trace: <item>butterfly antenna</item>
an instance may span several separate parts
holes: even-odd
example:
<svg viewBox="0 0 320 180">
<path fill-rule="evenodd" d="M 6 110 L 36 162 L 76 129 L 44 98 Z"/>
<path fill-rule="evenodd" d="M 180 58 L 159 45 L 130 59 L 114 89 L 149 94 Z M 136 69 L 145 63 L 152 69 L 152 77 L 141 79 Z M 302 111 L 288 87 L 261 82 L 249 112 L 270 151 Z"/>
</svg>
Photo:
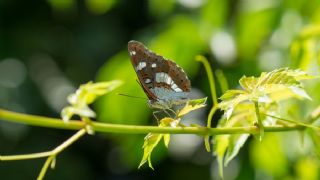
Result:
<svg viewBox="0 0 320 180">
<path fill-rule="evenodd" d="M 127 97 L 139 99 L 148 100 L 147 98 L 139 97 L 125 94 L 119 93 L 116 94 Z"/>
<path fill-rule="evenodd" d="M 136 82 L 138 83 L 141 88 L 142 86 L 139 80 L 136 78 Z"/>
</svg>

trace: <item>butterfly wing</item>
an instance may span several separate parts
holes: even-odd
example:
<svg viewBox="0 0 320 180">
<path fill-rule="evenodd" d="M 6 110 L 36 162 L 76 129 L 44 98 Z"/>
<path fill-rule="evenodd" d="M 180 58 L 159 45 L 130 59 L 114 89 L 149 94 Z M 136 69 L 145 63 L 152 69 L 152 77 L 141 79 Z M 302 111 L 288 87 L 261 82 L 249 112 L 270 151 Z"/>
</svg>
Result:
<svg viewBox="0 0 320 180">
<path fill-rule="evenodd" d="M 152 80 L 153 73 L 149 71 L 146 67 L 147 63 L 146 54 L 144 46 L 140 43 L 136 41 L 130 41 L 128 44 L 128 51 L 130 55 L 131 62 L 134 68 L 141 86 L 145 93 L 149 99 L 150 100 L 154 101 L 158 100 L 154 93 L 149 90 L 153 87 L 151 79 Z"/>
<path fill-rule="evenodd" d="M 191 85 L 189 80 L 186 74 L 181 67 L 172 61 L 166 59 L 152 52 L 148 49 L 141 43 L 136 41 L 130 41 L 128 44 L 128 49 L 131 59 L 131 60 L 143 89 L 147 95 L 150 100 L 155 101 L 164 100 L 164 101 L 184 99 L 186 95 L 191 89 Z"/>
</svg>

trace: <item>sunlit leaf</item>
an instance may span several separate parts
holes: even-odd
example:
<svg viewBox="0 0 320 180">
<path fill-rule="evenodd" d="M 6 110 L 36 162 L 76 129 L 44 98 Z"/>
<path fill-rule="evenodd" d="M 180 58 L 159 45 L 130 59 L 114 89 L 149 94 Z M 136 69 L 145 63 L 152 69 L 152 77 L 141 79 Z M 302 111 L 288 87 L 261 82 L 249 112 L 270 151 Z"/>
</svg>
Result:
<svg viewBox="0 0 320 180">
<path fill-rule="evenodd" d="M 317 78 L 316 76 L 312 76 L 300 70 L 291 70 L 287 68 L 281 68 L 267 73 L 265 72 L 261 73 L 260 77 L 248 77 L 244 76 L 239 80 L 240 86 L 246 91 L 240 90 L 229 90 L 223 95 L 221 97 L 222 102 L 219 103 L 219 107 L 223 110 L 225 110 L 225 115 L 228 120 L 231 116 L 234 109 L 237 105 L 246 101 L 252 102 L 256 101 L 259 103 L 271 103 L 274 101 L 278 101 L 294 97 L 295 98 L 300 98 L 311 99 L 310 97 L 301 86 L 300 80 Z"/>
<path fill-rule="evenodd" d="M 290 88 L 294 87 L 302 89 L 299 82 L 290 76 L 302 78 L 302 76 L 307 77 L 298 71 L 288 71 L 288 76 L 282 74 L 283 70 L 277 70 L 276 72 L 268 73 L 262 73 L 259 78 L 249 77 L 242 77 L 241 85 L 244 86 L 246 91 L 238 90 L 231 91 L 231 89 L 224 94 L 227 94 L 220 99 L 224 100 L 218 106 L 225 111 L 225 119 L 219 122 L 218 127 L 243 127 L 252 125 L 257 121 L 256 112 L 253 101 L 257 101 L 260 102 L 259 111 L 262 113 L 273 112 L 273 102 L 280 99 L 274 99 L 273 94 L 281 92 L 282 93 L 287 91 L 291 92 L 284 95 L 288 98 L 291 97 L 296 97 L 298 93 L 294 91 Z M 238 153 L 241 148 L 247 140 L 250 134 L 242 134 L 240 135 L 225 135 L 221 137 L 217 136 L 215 139 L 215 152 L 220 168 L 228 164 Z M 271 119 L 260 114 L 259 113 L 261 120 Z M 304 96 L 300 91 L 299 97 Z M 286 95 L 291 93 L 291 96 L 286 96 Z M 220 174 L 224 171 L 220 169 Z M 262 125 L 263 122 L 259 124 Z"/>
<path fill-rule="evenodd" d="M 258 79 L 252 76 L 250 77 L 243 76 L 239 81 L 239 83 L 244 90 L 248 91 L 252 91 L 255 87 L 257 83 L 258 80 L 256 80 Z"/>
<path fill-rule="evenodd" d="M 76 91 L 76 92 L 68 96 L 68 102 L 72 105 L 66 107 L 62 109 L 61 114 L 62 119 L 66 122 L 74 115 L 78 115 L 81 117 L 93 118 L 97 116 L 96 115 L 94 111 L 90 109 L 88 105 L 94 102 L 98 97 L 103 95 L 113 90 L 118 87 L 122 84 L 122 82 L 117 80 L 113 80 L 115 81 L 104 82 L 100 82 L 96 83 L 89 82 L 80 86 Z"/>
<path fill-rule="evenodd" d="M 118 87 L 122 84 L 122 82 L 117 80 L 113 80 L 115 81 L 103 82 L 99 82 L 95 83 L 89 82 L 86 84 L 81 85 L 79 89 L 75 92 L 76 99 L 75 103 L 74 101 L 72 101 L 68 103 L 75 104 L 82 104 L 80 103 L 90 104 L 94 102 L 96 98 L 105 94 L 113 90 Z"/>
<path fill-rule="evenodd" d="M 247 93 L 245 91 L 241 90 L 228 90 L 219 98 L 222 100 L 227 100 L 231 98 L 233 98 L 241 94 Z"/>
<path fill-rule="evenodd" d="M 167 148 L 168 148 L 170 140 L 170 134 L 164 134 L 164 143 Z"/>
<path fill-rule="evenodd" d="M 223 177 L 224 158 L 226 152 L 229 144 L 229 136 L 231 135 L 219 135 L 221 136 L 216 136 L 214 142 L 214 150 L 213 152 L 214 154 L 217 158 L 218 163 L 219 167 L 219 173 L 220 177 Z"/>
<path fill-rule="evenodd" d="M 239 151 L 245 143 L 250 135 L 248 134 L 234 134 L 232 135 L 219 135 L 215 136 L 214 141 L 214 155 L 217 156 L 217 160 L 219 165 L 219 171 L 220 177 L 223 177 L 223 167 L 228 165 L 229 162 L 237 155 Z M 220 120 L 217 127 L 235 127 L 248 126 L 253 125 L 256 119 L 255 116 L 254 105 L 251 103 L 244 103 L 237 106 L 234 111 L 234 115 L 229 119 L 225 117 Z"/>
<path fill-rule="evenodd" d="M 143 157 L 138 167 L 139 168 L 148 161 L 149 167 L 152 169 L 154 169 L 151 162 L 151 154 L 153 150 L 158 144 L 162 138 L 163 136 L 163 134 L 155 134 L 149 133 L 145 138 L 145 140 L 143 146 L 144 152 Z"/>
<path fill-rule="evenodd" d="M 185 116 L 183 115 L 187 114 L 192 111 L 206 106 L 206 102 L 207 98 L 201 98 L 203 99 L 199 99 L 189 100 L 183 108 L 178 112 L 177 116 L 180 117 Z"/>
<path fill-rule="evenodd" d="M 147 162 L 148 162 L 149 167 L 152 169 L 154 169 L 151 162 L 151 155 L 154 149 L 159 143 L 162 139 L 163 137 L 165 146 L 168 147 L 170 140 L 170 134 L 160 134 L 150 133 L 145 137 L 143 146 L 144 152 L 143 157 L 140 163 L 138 168 L 139 168 Z M 164 118 L 160 121 L 159 127 L 177 127 L 177 126 L 179 123 L 180 119 Z"/>
<path fill-rule="evenodd" d="M 85 117 L 94 118 L 96 117 L 96 113 L 93 111 L 87 106 L 83 105 L 84 106 L 78 107 L 69 106 L 62 109 L 61 114 L 62 119 L 66 122 L 74 115 L 79 115 L 81 117 Z"/>
<path fill-rule="evenodd" d="M 219 107 L 223 110 L 225 110 L 225 115 L 227 118 L 228 119 L 230 118 L 233 112 L 235 107 L 240 103 L 250 100 L 252 96 L 251 94 L 246 93 L 244 94 L 240 94 L 231 99 L 225 100 L 219 103 Z M 226 93 L 228 93 L 229 89 Z"/>
<path fill-rule="evenodd" d="M 239 151 L 243 146 L 249 137 L 251 135 L 247 134 L 243 134 L 239 135 L 232 135 L 228 138 L 230 139 L 229 142 L 228 150 L 226 155 L 225 160 L 224 162 L 225 166 L 239 153 Z"/>
</svg>

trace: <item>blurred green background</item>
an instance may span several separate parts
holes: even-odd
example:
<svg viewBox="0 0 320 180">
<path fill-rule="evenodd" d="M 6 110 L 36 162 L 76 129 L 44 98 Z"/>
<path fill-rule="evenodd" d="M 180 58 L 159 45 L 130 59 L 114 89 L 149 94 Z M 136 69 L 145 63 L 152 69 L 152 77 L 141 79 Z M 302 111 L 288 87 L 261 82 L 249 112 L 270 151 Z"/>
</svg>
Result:
<svg viewBox="0 0 320 180">
<path fill-rule="evenodd" d="M 259 75 L 261 71 L 267 71 L 286 66 L 303 69 L 314 75 L 319 71 L 319 36 L 304 36 L 299 33 L 307 27 L 317 27 L 320 22 L 320 2 L 316 0 L 263 0 L 148 0 L 64 0 L 30 1 L 2 0 L 0 4 L 0 107 L 19 112 L 55 117 L 59 117 L 59 112 L 67 104 L 66 97 L 80 85 L 92 80 L 98 81 L 120 79 L 126 82 L 122 87 L 100 99 L 94 106 L 99 116 L 98 119 L 110 123 L 149 125 L 156 124 L 145 101 L 118 96 L 116 92 L 145 97 L 144 93 L 135 80 L 135 76 L 127 51 L 127 41 L 134 39 L 142 42 L 155 52 L 175 61 L 184 68 L 192 82 L 194 97 L 210 96 L 209 86 L 204 69 L 193 57 L 198 54 L 207 55 L 214 70 L 219 69 L 223 70 L 231 88 L 237 88 L 238 80 L 242 75 Z M 142 155 L 143 135 L 99 134 L 84 137 L 58 156 L 56 168 L 48 172 L 45 179 L 122 179 L 219 179 L 217 162 L 211 154 L 206 152 L 201 138 L 193 135 L 174 135 L 167 151 L 161 143 L 152 156 L 155 172 L 146 167 L 136 170 Z M 267 133 L 262 143 L 252 137 L 237 157 L 225 169 L 225 179 L 320 179 L 319 169 L 320 161 L 313 149 L 320 149 L 319 134 L 301 137 L 298 131 L 288 133 Z M 32 127 L 0 121 L 0 155 L 33 153 L 52 149 L 71 136 L 73 132 L 46 128 Z M 35 179 L 45 160 L 40 160 L 16 161 L 0 163 L 0 179 Z M 290 111 L 291 115 L 298 119 L 307 115 L 320 101 L 319 82 L 305 85 L 314 101 L 302 103 L 295 101 L 283 105 L 285 114 Z M 205 125 L 208 108 L 197 112 L 182 120 L 184 124 L 196 123 Z M 216 124 L 221 113 L 217 113 L 213 123 Z M 208 107 L 213 104 L 209 100 Z M 218 89 L 219 96 L 223 93 Z"/>
</svg>

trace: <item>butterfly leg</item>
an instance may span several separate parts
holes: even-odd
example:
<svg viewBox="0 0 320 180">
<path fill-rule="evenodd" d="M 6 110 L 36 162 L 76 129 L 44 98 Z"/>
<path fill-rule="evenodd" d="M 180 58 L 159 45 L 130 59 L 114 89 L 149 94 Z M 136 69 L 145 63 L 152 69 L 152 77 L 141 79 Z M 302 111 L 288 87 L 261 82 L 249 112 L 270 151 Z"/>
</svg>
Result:
<svg viewBox="0 0 320 180">
<path fill-rule="evenodd" d="M 163 111 L 167 116 L 168 117 L 172 118 L 171 117 L 171 116 L 169 112 L 167 111 L 165 110 L 167 109 L 163 109 Z"/>
<path fill-rule="evenodd" d="M 177 115 L 176 112 L 173 111 L 172 109 L 163 109 L 163 110 L 168 116 L 172 118 L 173 116 L 172 115 L 174 115 L 175 118 Z M 167 110 L 169 110 L 167 111 Z M 169 113 L 169 112 L 171 112 Z M 171 113 L 171 114 L 170 113 Z"/>
<path fill-rule="evenodd" d="M 162 111 L 153 111 L 153 115 L 154 117 L 157 121 L 158 125 L 160 124 L 159 118 L 155 115 L 158 114 Z"/>
<path fill-rule="evenodd" d="M 174 115 L 175 118 L 176 117 L 176 113 L 171 109 L 163 109 L 163 112 L 167 115 L 169 115 L 167 116 L 171 118 L 174 117 L 171 115 Z"/>
</svg>

